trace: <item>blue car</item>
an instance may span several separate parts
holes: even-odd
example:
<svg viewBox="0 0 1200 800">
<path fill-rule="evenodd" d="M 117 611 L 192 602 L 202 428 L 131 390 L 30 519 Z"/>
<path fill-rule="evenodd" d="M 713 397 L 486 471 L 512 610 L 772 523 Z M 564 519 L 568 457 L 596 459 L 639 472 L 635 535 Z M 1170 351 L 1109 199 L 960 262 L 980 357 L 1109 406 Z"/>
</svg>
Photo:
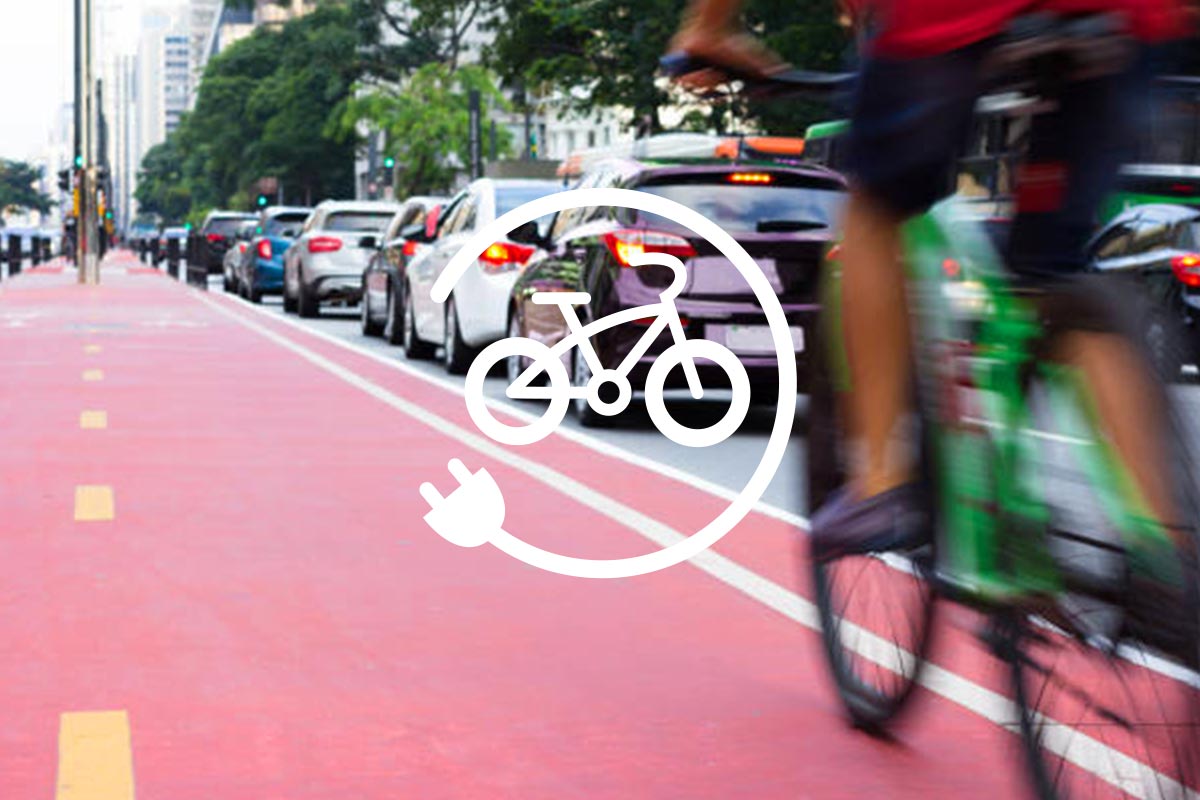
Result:
<svg viewBox="0 0 1200 800">
<path fill-rule="evenodd" d="M 275 206 L 266 208 L 261 212 L 257 229 L 236 268 L 234 286 L 240 295 L 254 303 L 260 303 L 263 296 L 269 294 L 281 294 L 283 289 L 283 255 L 299 235 L 312 210 L 304 207 Z"/>
</svg>

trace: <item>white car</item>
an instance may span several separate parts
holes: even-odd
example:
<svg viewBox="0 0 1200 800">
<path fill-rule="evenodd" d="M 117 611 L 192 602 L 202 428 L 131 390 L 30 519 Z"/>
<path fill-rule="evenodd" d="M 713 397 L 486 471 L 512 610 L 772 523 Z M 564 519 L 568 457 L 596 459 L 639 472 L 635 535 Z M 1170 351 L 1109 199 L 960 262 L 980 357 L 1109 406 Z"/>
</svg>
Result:
<svg viewBox="0 0 1200 800">
<path fill-rule="evenodd" d="M 479 349 L 507 335 L 510 293 L 520 270 L 537 251 L 536 246 L 505 239 L 492 244 L 458 282 L 446 304 L 434 303 L 430 296 L 431 288 L 450 260 L 471 235 L 500 216 L 528 202 L 561 190 L 561 182 L 544 180 L 482 179 L 473 182 L 447 204 L 439 217 L 436 240 L 416 255 L 406 266 L 404 348 L 410 358 L 431 358 L 439 344 L 442 348 L 444 365 L 453 374 L 464 374 Z"/>
<path fill-rule="evenodd" d="M 400 207 L 397 203 L 368 201 L 326 201 L 316 207 L 305 223 L 299 237 L 284 255 L 284 276 L 283 299 L 285 311 L 298 312 L 301 317 L 317 317 L 321 301 L 338 301 L 351 305 L 359 303 L 362 287 L 362 277 L 371 255 L 377 250 L 385 229 Z"/>
</svg>

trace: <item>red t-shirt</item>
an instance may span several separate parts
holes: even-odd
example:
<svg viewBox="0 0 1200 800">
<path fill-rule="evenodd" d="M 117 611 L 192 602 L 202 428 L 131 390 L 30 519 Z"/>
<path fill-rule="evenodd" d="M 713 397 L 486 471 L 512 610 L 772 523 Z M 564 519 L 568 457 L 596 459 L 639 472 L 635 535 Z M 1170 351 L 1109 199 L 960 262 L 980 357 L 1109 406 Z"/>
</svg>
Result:
<svg viewBox="0 0 1200 800">
<path fill-rule="evenodd" d="M 1047 10 L 1068 13 L 1116 11 L 1126 15 L 1132 32 L 1144 41 L 1159 42 L 1183 36 L 1189 28 L 1186 14 L 1179 0 L 1002 0 L 845 0 L 857 15 L 868 8 L 875 21 L 879 32 L 872 49 L 880 55 L 899 57 L 919 57 L 939 54 L 974 43 L 1001 32 L 1009 21 L 1020 14 L 1038 10 Z"/>
</svg>

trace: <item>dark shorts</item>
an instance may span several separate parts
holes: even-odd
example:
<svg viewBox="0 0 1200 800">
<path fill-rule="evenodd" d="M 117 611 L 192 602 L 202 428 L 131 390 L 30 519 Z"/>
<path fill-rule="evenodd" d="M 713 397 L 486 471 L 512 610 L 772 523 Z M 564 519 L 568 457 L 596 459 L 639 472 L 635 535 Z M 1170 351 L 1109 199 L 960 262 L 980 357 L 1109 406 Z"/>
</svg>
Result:
<svg viewBox="0 0 1200 800">
<path fill-rule="evenodd" d="M 1079 271 L 1084 267 L 1084 246 L 1095 228 L 1098 206 L 1113 187 L 1119 166 L 1131 153 L 1141 101 L 1144 70 L 1139 67 L 1128 72 L 1070 84 L 1057 102 L 1057 110 L 1034 116 L 1026 160 L 1017 183 L 1017 213 L 1010 238 L 1008 258 L 1013 269 L 1030 276 Z M 903 218 L 918 214 L 954 190 L 955 167 L 971 132 L 975 106 L 983 87 L 982 70 L 992 44 L 986 42 L 938 56 L 907 60 L 872 58 L 864 64 L 854 98 L 848 142 L 848 171 L 857 186 Z"/>
</svg>

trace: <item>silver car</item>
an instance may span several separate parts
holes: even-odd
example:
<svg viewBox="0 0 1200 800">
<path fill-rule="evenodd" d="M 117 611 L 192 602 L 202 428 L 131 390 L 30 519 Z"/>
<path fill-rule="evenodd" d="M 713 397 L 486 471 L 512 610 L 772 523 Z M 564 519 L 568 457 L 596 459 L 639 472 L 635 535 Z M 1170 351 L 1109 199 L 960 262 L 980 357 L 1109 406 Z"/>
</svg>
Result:
<svg viewBox="0 0 1200 800">
<path fill-rule="evenodd" d="M 398 203 L 361 201 L 326 201 L 317 206 L 306 222 L 297 241 L 287 250 L 284 259 L 283 303 L 286 311 L 299 313 L 302 318 L 318 316 L 321 302 L 340 302 L 350 305 L 357 304 L 361 298 L 363 273 L 388 224 L 400 207 Z"/>
</svg>

